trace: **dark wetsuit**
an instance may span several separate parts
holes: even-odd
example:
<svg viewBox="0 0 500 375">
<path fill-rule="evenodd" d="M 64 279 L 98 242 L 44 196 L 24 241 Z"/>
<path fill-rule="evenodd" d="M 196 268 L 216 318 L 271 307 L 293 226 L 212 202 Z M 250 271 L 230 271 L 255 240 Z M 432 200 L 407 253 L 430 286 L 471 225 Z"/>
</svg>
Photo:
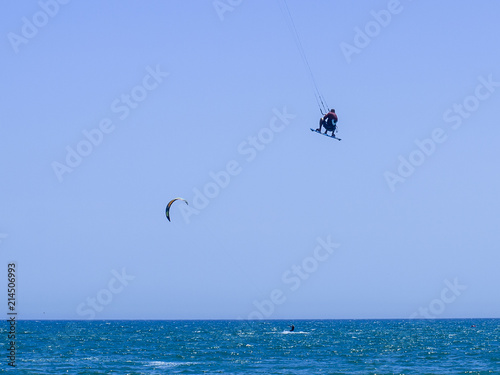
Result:
<svg viewBox="0 0 500 375">
<path fill-rule="evenodd" d="M 323 118 L 323 125 L 327 131 L 332 131 L 335 129 L 337 121 L 338 121 L 338 117 L 335 112 L 328 112 Z"/>
</svg>

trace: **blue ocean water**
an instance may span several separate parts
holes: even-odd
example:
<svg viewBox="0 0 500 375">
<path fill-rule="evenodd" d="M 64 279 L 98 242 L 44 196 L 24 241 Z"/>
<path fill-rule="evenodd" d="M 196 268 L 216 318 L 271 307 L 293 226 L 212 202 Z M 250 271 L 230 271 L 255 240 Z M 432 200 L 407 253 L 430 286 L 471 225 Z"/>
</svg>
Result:
<svg viewBox="0 0 500 375">
<path fill-rule="evenodd" d="M 1 350 L 0 371 L 18 374 L 481 374 L 500 373 L 500 320 L 495 319 L 479 320 L 334 320 L 264 321 L 18 321 L 16 325 L 15 368 L 9 366 L 8 322 L 1 322 L 0 341 Z M 295 332 L 288 332 L 291 323 L 295 324 Z"/>
</svg>

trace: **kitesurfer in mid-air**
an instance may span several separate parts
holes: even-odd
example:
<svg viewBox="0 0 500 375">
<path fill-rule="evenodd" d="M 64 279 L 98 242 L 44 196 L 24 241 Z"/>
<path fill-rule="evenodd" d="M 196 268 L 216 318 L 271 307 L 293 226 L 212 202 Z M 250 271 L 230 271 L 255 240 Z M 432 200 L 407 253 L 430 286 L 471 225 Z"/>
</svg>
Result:
<svg viewBox="0 0 500 375">
<path fill-rule="evenodd" d="M 335 109 L 331 109 L 325 116 L 320 119 L 319 124 L 319 128 L 316 130 L 320 133 L 323 125 L 325 128 L 325 133 L 323 134 L 327 134 L 328 131 L 332 131 L 332 136 L 336 135 L 335 134 L 336 128 L 336 124 L 338 120 L 338 117 L 336 113 L 335 114 Z"/>
</svg>

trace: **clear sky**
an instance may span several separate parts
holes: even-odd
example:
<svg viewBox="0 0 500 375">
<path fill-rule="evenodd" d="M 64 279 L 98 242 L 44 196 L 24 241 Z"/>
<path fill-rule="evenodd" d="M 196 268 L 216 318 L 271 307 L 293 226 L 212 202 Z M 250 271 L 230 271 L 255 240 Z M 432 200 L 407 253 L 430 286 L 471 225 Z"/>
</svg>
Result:
<svg viewBox="0 0 500 375">
<path fill-rule="evenodd" d="M 407 318 L 500 317 L 499 169 L 500 50 L 498 46 L 500 3 L 493 1 L 311 1 L 287 0 L 288 6 L 317 85 L 329 106 L 338 111 L 340 142 L 312 133 L 320 116 L 308 71 L 301 58 L 281 0 L 129 1 L 28 0 L 7 3 L 1 13 L 0 158 L 0 274 L 7 285 L 7 263 L 16 262 L 16 308 L 21 319 L 192 319 Z M 166 203 L 177 196 L 188 200 L 173 203 L 170 223 L 165 216 Z"/>
</svg>

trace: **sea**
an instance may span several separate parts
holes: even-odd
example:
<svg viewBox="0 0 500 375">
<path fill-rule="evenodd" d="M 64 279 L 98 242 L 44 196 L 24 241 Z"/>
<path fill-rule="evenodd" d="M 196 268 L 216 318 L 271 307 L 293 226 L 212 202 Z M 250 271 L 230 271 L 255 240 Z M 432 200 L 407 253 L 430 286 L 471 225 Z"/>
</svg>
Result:
<svg viewBox="0 0 500 375">
<path fill-rule="evenodd" d="M 255 321 L 237 320 L 115 321 L 17 321 L 13 324 L 3 320 L 0 325 L 0 372 L 16 374 L 291 374 L 500 374 L 500 319 L 468 319 L 462 320 L 280 320 Z M 292 323 L 296 329 L 290 333 Z"/>
</svg>

